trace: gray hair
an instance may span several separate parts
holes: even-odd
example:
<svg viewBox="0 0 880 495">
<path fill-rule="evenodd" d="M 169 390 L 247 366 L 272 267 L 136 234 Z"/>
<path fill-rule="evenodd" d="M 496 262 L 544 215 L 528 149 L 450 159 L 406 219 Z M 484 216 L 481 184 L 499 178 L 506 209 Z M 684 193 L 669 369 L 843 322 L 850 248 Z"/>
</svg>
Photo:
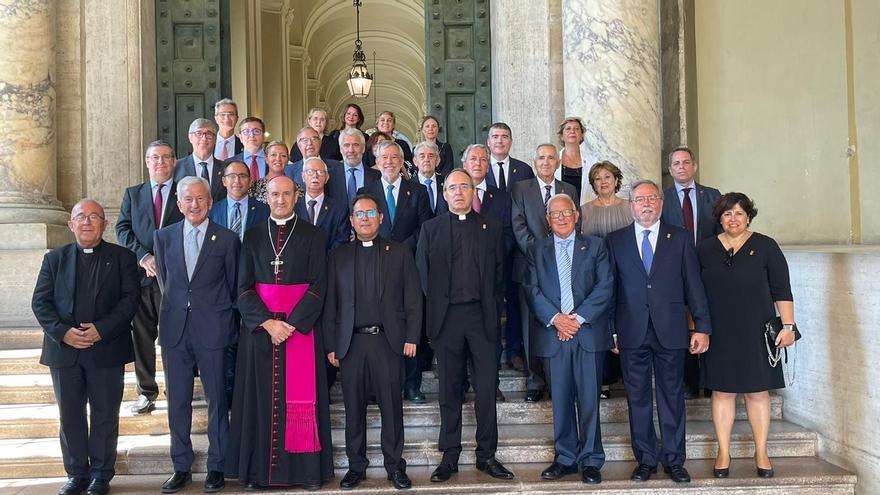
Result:
<svg viewBox="0 0 880 495">
<path fill-rule="evenodd" d="M 202 177 L 194 176 L 186 176 L 177 183 L 177 193 L 178 199 L 183 198 L 183 191 L 187 188 L 197 184 L 203 185 L 210 198 L 210 183 Z"/>
<path fill-rule="evenodd" d="M 310 126 L 306 125 L 298 131 L 296 136 L 297 140 L 298 140 L 301 135 L 305 132 L 310 131 L 314 132 L 320 136 L 320 135 L 315 129 Z"/>
<path fill-rule="evenodd" d="M 168 147 L 172 152 L 172 156 L 176 156 L 173 146 L 167 142 L 163 140 L 157 140 L 148 144 L 145 151 L 145 157 L 149 156 L 150 151 L 154 148 L 161 147 Z"/>
<path fill-rule="evenodd" d="M 200 129 L 209 128 L 216 133 L 216 126 L 214 122 L 210 120 L 203 118 L 197 118 L 190 124 L 188 132 L 190 134 L 197 132 Z"/>
<path fill-rule="evenodd" d="M 374 156 L 378 157 L 381 152 L 388 148 L 393 146 L 397 148 L 401 160 L 403 160 L 403 153 L 402 148 L 396 141 L 392 140 L 387 140 L 379 143 L 375 145 L 375 149 L 373 150 Z"/>
<path fill-rule="evenodd" d="M 346 128 L 340 131 L 338 141 L 341 148 L 342 144 L 345 137 L 352 136 L 358 137 L 360 142 L 363 147 L 366 143 L 363 132 L 358 129 L 354 128 Z"/>
<path fill-rule="evenodd" d="M 643 185 L 650 185 L 654 187 L 658 191 L 660 199 L 663 200 L 663 192 L 661 188 L 653 181 L 649 179 L 641 179 L 633 183 L 629 191 L 629 199 L 631 202 L 634 201 L 634 193 L 637 188 Z"/>
<path fill-rule="evenodd" d="M 454 173 L 460 173 L 464 174 L 468 178 L 468 182 L 472 190 L 475 186 L 472 175 L 468 171 L 463 168 L 455 168 L 446 175 L 446 181 L 444 184 L 444 190 L 446 189 L 446 185 L 448 182 L 448 178 Z"/>
<path fill-rule="evenodd" d="M 230 105 L 235 107 L 235 113 L 238 114 L 238 107 L 236 102 L 229 98 L 223 98 L 214 104 L 215 115 L 219 113 L 220 107 L 226 105 Z"/>
<path fill-rule="evenodd" d="M 477 148 L 481 149 L 485 152 L 487 156 L 491 156 L 489 150 L 487 146 L 483 144 L 478 143 L 476 144 L 472 144 L 467 147 L 462 154 L 461 159 L 461 163 L 464 163 L 467 159 L 468 156 L 472 150 Z"/>
<path fill-rule="evenodd" d="M 311 162 L 316 161 L 314 162 L 319 162 L 324 166 L 324 170 L 327 171 L 328 169 L 326 162 L 325 162 L 318 156 L 314 156 L 316 157 L 310 157 L 303 160 L 302 169 L 304 171 L 306 170 L 306 166 Z"/>
<path fill-rule="evenodd" d="M 558 150 L 557 146 L 551 143 L 547 142 L 540 144 L 536 146 L 535 151 L 535 158 L 539 157 L 538 156 L 538 150 L 542 147 L 552 147 L 553 149 L 558 151 Z"/>
<path fill-rule="evenodd" d="M 546 212 L 549 214 L 550 210 L 550 206 L 554 201 L 558 200 L 563 199 L 569 202 L 573 210 L 578 210 L 578 208 L 574 201 L 568 194 L 562 193 L 557 193 L 549 198 L 545 207 Z"/>
<path fill-rule="evenodd" d="M 439 149 L 436 144 L 427 141 L 423 141 L 416 144 L 413 149 L 413 155 L 417 154 L 421 148 L 428 148 L 435 152 L 439 158 Z"/>
</svg>

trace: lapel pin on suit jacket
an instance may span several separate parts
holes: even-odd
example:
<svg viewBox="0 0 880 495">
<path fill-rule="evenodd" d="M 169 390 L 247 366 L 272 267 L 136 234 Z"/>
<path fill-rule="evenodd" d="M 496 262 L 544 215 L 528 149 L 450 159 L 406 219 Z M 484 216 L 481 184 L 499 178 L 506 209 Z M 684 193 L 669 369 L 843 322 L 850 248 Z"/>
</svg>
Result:
<svg viewBox="0 0 880 495">
<path fill-rule="evenodd" d="M 581 251 L 585 251 L 586 250 L 586 246 L 581 246 Z"/>
<path fill-rule="evenodd" d="M 487 228 L 487 224 L 483 223 L 485 224 L 482 224 L 482 227 L 485 231 Z"/>
<path fill-rule="evenodd" d="M 216 239 L 216 235 L 212 235 L 211 240 L 211 241 L 215 241 Z"/>
<path fill-rule="evenodd" d="M 388 245 L 385 246 L 385 251 L 390 251 L 390 246 Z"/>
<path fill-rule="evenodd" d="M 671 233 L 667 233 L 667 234 L 666 238 L 669 239 L 671 239 Z"/>
<path fill-rule="evenodd" d="M 408 196 L 412 195 L 411 194 L 411 191 L 407 191 L 406 194 Z"/>
</svg>

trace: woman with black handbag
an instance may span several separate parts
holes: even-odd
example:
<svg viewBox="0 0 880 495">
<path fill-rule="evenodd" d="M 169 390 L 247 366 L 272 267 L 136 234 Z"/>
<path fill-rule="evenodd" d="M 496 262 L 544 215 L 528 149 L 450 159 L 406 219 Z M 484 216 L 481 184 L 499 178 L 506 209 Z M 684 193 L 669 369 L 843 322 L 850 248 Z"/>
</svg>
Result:
<svg viewBox="0 0 880 495">
<path fill-rule="evenodd" d="M 718 451 L 713 471 L 714 477 L 723 478 L 729 476 L 731 431 L 735 418 L 735 398 L 738 393 L 743 393 L 748 418 L 755 442 L 755 462 L 758 476 L 768 478 L 774 474 L 767 450 L 770 421 L 770 390 L 786 387 L 782 367 L 768 357 L 769 346 L 765 338 L 766 323 L 775 321 L 778 314 L 783 324 L 772 344 L 781 348 L 789 346 L 795 342 L 794 309 L 787 263 L 781 250 L 773 238 L 748 230 L 749 225 L 758 212 L 753 203 L 745 194 L 733 192 L 721 196 L 714 204 L 713 214 L 724 230 L 720 235 L 703 240 L 697 247 L 713 325 L 710 348 L 703 356 L 704 362 L 702 368 L 705 386 L 712 390 L 712 415 L 718 442 Z"/>
</svg>

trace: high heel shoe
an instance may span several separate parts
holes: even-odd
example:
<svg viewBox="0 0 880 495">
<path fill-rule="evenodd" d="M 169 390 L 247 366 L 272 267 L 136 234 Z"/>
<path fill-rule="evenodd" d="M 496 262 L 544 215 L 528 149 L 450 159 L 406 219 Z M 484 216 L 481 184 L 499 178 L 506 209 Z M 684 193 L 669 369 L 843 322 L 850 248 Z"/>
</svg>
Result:
<svg viewBox="0 0 880 495">
<path fill-rule="evenodd" d="M 768 469 L 764 469 L 759 467 L 756 468 L 757 475 L 758 477 L 765 478 L 773 478 L 774 476 L 774 471 L 772 467 Z"/>
<path fill-rule="evenodd" d="M 729 478 L 729 466 L 731 462 L 730 456 L 728 456 L 728 467 L 724 468 L 717 468 L 713 466 L 713 476 L 716 478 Z"/>
</svg>

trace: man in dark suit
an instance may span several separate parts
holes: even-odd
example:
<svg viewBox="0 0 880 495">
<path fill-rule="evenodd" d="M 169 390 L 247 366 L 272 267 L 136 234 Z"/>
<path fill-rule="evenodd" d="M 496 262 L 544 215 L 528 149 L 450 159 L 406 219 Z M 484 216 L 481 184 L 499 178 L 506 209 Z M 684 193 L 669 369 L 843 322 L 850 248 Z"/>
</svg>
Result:
<svg viewBox="0 0 880 495">
<path fill-rule="evenodd" d="M 364 479 L 368 461 L 366 457 L 366 426 L 367 402 L 371 392 L 376 397 L 382 418 L 381 446 L 388 478 L 397 489 L 411 488 L 411 482 L 405 471 L 406 462 L 402 457 L 404 438 L 402 402 L 400 393 L 403 383 L 404 357 L 414 358 L 421 331 L 422 309 L 422 295 L 412 252 L 407 245 L 379 237 L 383 214 L 379 210 L 378 201 L 370 195 L 358 195 L 352 208 L 350 223 L 356 233 L 356 241 L 342 246 L 331 254 L 328 264 L 328 289 L 323 315 L 324 340 L 328 361 L 341 369 L 343 375 L 342 386 L 346 417 L 345 428 L 348 471 L 339 485 L 344 489 L 353 489 Z"/>
<path fill-rule="evenodd" d="M 164 141 L 156 141 L 147 146 L 145 160 L 150 179 L 142 184 L 126 188 L 116 226 L 116 233 L 119 243 L 135 253 L 140 267 L 141 279 L 141 290 L 139 307 L 132 322 L 135 369 L 139 398 L 131 408 L 132 414 L 143 414 L 154 410 L 159 391 L 155 378 L 156 366 L 155 342 L 157 338 L 160 300 L 161 296 L 156 277 L 153 243 L 155 230 L 178 222 L 184 217 L 176 205 L 176 188 L 171 175 L 175 157 L 172 147 Z"/>
<path fill-rule="evenodd" d="M 427 335 L 431 340 L 438 360 L 439 399 L 441 419 L 438 447 L 443 453 L 442 461 L 431 475 L 431 482 L 445 482 L 457 471 L 461 447 L 462 384 L 466 374 L 466 359 L 471 358 L 474 367 L 473 382 L 475 394 L 474 405 L 476 417 L 476 468 L 498 479 L 511 479 L 515 476 L 494 457 L 497 446 L 497 429 L 496 406 L 491 390 L 497 386 L 498 369 L 495 350 L 500 328 L 498 311 L 502 278 L 502 241 L 500 225 L 492 218 L 473 211 L 474 181 L 466 171 L 457 168 L 447 176 L 443 190 L 451 212 L 426 221 L 420 232 L 416 261 L 427 304 Z"/>
<path fill-rule="evenodd" d="M 690 231 L 659 221 L 664 201 L 659 187 L 652 181 L 642 180 L 635 183 L 630 192 L 631 207 L 635 223 L 609 234 L 606 239 L 611 257 L 615 286 L 616 303 L 613 321 L 628 401 L 633 453 L 638 464 L 630 478 L 635 481 L 647 481 L 660 461 L 674 482 L 690 482 L 690 477 L 683 465 L 685 461 L 685 408 L 682 380 L 685 353 L 700 354 L 708 349 L 711 326 L 705 292 L 700 276 L 700 267 Z M 662 443 L 659 453 L 653 421 L 652 374 L 656 384 L 658 412 Z M 697 331 L 688 335 L 685 306 L 689 306 Z"/>
<path fill-rule="evenodd" d="M 670 153 L 668 169 L 674 181 L 673 185 L 664 191 L 665 199 L 661 217 L 663 222 L 687 229 L 692 233 L 695 243 L 707 238 L 721 233 L 722 229 L 719 223 L 715 221 L 712 213 L 714 203 L 721 195 L 717 189 L 705 186 L 695 182 L 694 177 L 699 168 L 692 151 L 687 146 L 679 146 Z M 688 355 L 685 359 L 684 381 L 685 385 L 685 399 L 693 399 L 699 397 L 700 382 L 699 359 L 698 355 Z M 693 331 L 693 320 L 689 317 L 688 322 L 689 331 Z"/>
<path fill-rule="evenodd" d="M 512 143 L 512 131 L 506 123 L 496 122 L 489 128 L 487 142 L 488 147 L 491 153 L 489 172 L 487 176 L 487 182 L 491 185 L 500 189 L 505 192 L 510 192 L 512 184 L 519 181 L 534 178 L 534 174 L 530 166 L 526 163 L 509 156 Z"/>
<path fill-rule="evenodd" d="M 297 136 L 296 146 L 292 148 L 300 158 L 294 159 L 291 155 L 292 164 L 286 166 L 283 173 L 295 181 L 302 190 L 306 189 L 305 181 L 302 176 L 304 160 L 308 158 L 319 157 L 319 153 L 321 141 L 320 134 L 311 127 L 307 126 L 300 130 Z M 341 166 L 341 162 L 321 157 L 327 169 L 334 167 Z"/>
<path fill-rule="evenodd" d="M 443 176 L 437 171 L 437 167 L 440 161 L 440 154 L 439 150 L 435 144 L 427 141 L 416 144 L 413 150 L 414 158 L 414 164 L 418 169 L 418 173 L 414 180 L 425 187 L 428 198 L 429 205 L 434 216 L 440 215 L 448 211 L 448 205 L 443 195 Z"/>
<path fill-rule="evenodd" d="M 228 163 L 224 170 L 222 181 L 227 193 L 225 198 L 213 204 L 209 213 L 211 221 L 236 233 L 242 241 L 246 231 L 261 223 L 265 223 L 269 215 L 269 209 L 266 204 L 249 198 L 247 193 L 251 183 L 250 177 L 247 166 L 242 162 L 233 160 Z"/>
<path fill-rule="evenodd" d="M 534 359 L 533 333 L 539 330 L 530 310 L 523 284 L 528 282 L 526 255 L 531 245 L 536 241 L 548 237 L 550 230 L 547 218 L 546 207 L 550 198 L 557 194 L 566 194 L 579 205 L 576 189 L 569 184 L 553 178 L 559 163 L 556 147 L 551 144 L 542 144 L 537 147 L 534 162 L 537 179 L 519 181 L 513 184 L 511 192 L 512 210 L 512 227 L 517 245 L 513 254 L 512 283 L 518 287 L 518 293 L 521 323 L 521 335 L 510 335 L 507 340 L 507 356 L 515 368 L 527 370 L 528 374 L 526 402 L 538 402 L 541 398 L 545 383 L 543 369 L 540 360 Z M 579 224 L 575 222 L 575 230 L 579 230 Z"/>
<path fill-rule="evenodd" d="M 266 153 L 264 148 L 265 140 L 265 124 L 260 118 L 251 116 L 243 119 L 238 125 L 239 132 L 238 136 L 243 144 L 243 150 L 227 161 L 236 160 L 244 162 L 248 167 L 252 182 L 256 182 L 259 179 L 265 177 L 268 171 L 268 165 L 266 161 Z"/>
<path fill-rule="evenodd" d="M 310 110 L 305 123 L 307 127 L 315 131 L 316 135 L 316 150 L 314 155 L 305 155 L 301 147 L 291 146 L 291 155 L 290 160 L 295 163 L 311 156 L 319 156 L 325 160 L 330 160 L 332 155 L 337 151 L 337 145 L 331 136 L 325 134 L 327 123 L 327 114 L 325 110 L 319 107 L 315 107 Z M 297 136 L 297 143 L 299 143 L 300 136 Z M 335 159 L 331 161 L 337 162 Z"/>
<path fill-rule="evenodd" d="M 175 473 L 162 485 L 162 493 L 176 493 L 190 483 L 194 455 L 190 438 L 191 429 L 194 368 L 198 368 L 208 407 L 208 443 L 206 492 L 218 491 L 224 487 L 224 457 L 228 439 L 229 422 L 225 375 L 226 348 L 235 340 L 238 314 L 234 306 L 237 299 L 237 269 L 241 242 L 236 234 L 210 221 L 207 216 L 211 206 L 210 190 L 206 180 L 198 177 L 185 177 L 178 185 L 178 206 L 186 220 L 155 233 L 156 269 L 162 293 L 160 341 L 167 387 L 169 429 L 171 434 L 170 452 Z"/>
<path fill-rule="evenodd" d="M 300 181 L 305 184 L 304 193 L 297 201 L 295 207 L 296 215 L 317 227 L 324 233 L 328 253 L 337 246 L 347 243 L 350 239 L 351 225 L 348 218 L 348 206 L 337 202 L 325 193 L 325 187 L 329 179 L 327 164 L 320 158 L 316 157 L 306 158 L 300 174 Z"/>
<path fill-rule="evenodd" d="M 504 282 L 503 290 L 506 312 L 506 318 L 505 337 L 509 339 L 521 338 L 521 325 L 518 292 L 516 284 L 512 282 L 513 254 L 515 243 L 511 221 L 511 203 L 509 194 L 502 190 L 488 184 L 489 158 L 489 151 L 487 147 L 481 144 L 473 144 L 464 150 L 462 162 L 463 166 L 473 179 L 475 186 L 473 208 L 477 212 L 495 219 L 501 224 L 503 237 L 503 250 L 502 254 Z M 502 350 L 500 338 L 497 342 L 497 359 L 500 365 Z M 500 388 L 496 388 L 496 400 L 505 401 L 506 399 Z"/>
<path fill-rule="evenodd" d="M 432 216 L 425 189 L 402 178 L 401 173 L 404 164 L 402 149 L 395 141 L 384 141 L 377 145 L 375 151 L 377 162 L 381 169 L 381 179 L 364 186 L 358 193 L 371 195 L 377 199 L 380 210 L 383 214 L 380 230 L 380 235 L 385 238 L 406 244 L 415 252 L 420 226 Z"/>
<path fill-rule="evenodd" d="M 243 144 L 239 138 L 235 133 L 235 127 L 238 121 L 238 110 L 237 105 L 232 99 L 224 98 L 217 102 L 214 107 L 215 110 L 214 119 L 218 127 L 214 154 L 219 160 L 224 161 L 242 152 L 243 148 Z"/>
<path fill-rule="evenodd" d="M 359 189 L 374 182 L 381 181 L 381 172 L 364 166 L 363 159 L 365 144 L 364 134 L 360 130 L 353 128 L 347 128 L 340 131 L 339 136 L 339 149 L 343 156 L 343 165 L 329 167 L 330 177 L 327 189 L 328 194 L 338 204 L 346 204 L 350 208 L 351 204 Z"/>
<path fill-rule="evenodd" d="M 78 495 L 85 490 L 91 495 L 103 495 L 109 492 L 109 483 L 115 473 L 120 405 L 122 401 L 124 365 L 134 359 L 131 341 L 131 320 L 137 310 L 140 290 L 135 254 L 124 248 L 101 240 L 107 224 L 103 208 L 96 201 L 84 199 L 74 205 L 68 225 L 77 241 L 45 254 L 33 294 L 32 309 L 44 332 L 40 363 L 49 367 L 59 411 L 61 448 L 68 481 L 59 491 L 60 495 Z M 85 417 L 88 402 L 91 418 Z"/>
<path fill-rule="evenodd" d="M 578 235 L 576 229 L 580 218 L 576 203 L 568 194 L 558 193 L 548 200 L 546 218 L 553 232 L 553 236 L 536 239 L 529 249 L 527 289 L 530 301 L 540 325 L 535 331 L 535 353 L 542 358 L 547 369 L 552 393 L 556 455 L 553 463 L 542 474 L 542 479 L 555 480 L 582 468 L 582 481 L 595 484 L 602 482 L 600 470 L 605 460 L 599 417 L 599 391 L 601 384 L 604 354 L 613 347 L 609 316 L 613 295 L 613 280 L 607 251 L 603 240 L 597 237 Z"/>
<path fill-rule="evenodd" d="M 192 154 L 178 160 L 175 166 L 173 176 L 175 182 L 179 182 L 185 176 L 197 176 L 206 179 L 210 184 L 213 201 L 216 203 L 225 197 L 226 191 L 223 184 L 224 164 L 213 156 L 216 134 L 214 123 L 204 118 L 199 118 L 192 122 L 189 129 L 188 137 L 193 150 Z"/>
</svg>

